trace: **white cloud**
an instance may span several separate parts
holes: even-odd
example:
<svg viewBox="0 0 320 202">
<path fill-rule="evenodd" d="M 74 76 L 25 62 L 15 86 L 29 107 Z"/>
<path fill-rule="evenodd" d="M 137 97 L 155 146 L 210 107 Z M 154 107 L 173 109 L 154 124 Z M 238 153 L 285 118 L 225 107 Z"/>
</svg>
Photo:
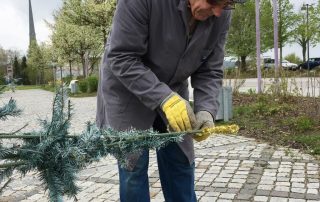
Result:
<svg viewBox="0 0 320 202">
<path fill-rule="evenodd" d="M 36 34 L 37 41 L 42 42 L 48 42 L 49 39 L 50 41 L 49 36 L 51 35 L 51 31 L 48 27 L 44 20 L 39 21 L 35 22 L 35 26 Z"/>
<path fill-rule="evenodd" d="M 0 33 L 0 46 L 6 49 L 16 49 L 22 51 L 23 54 L 25 54 L 28 48 L 29 40 L 29 16 L 28 9 L 29 9 L 27 0 L 1 0 L 0 25 L 1 30 Z M 61 0 L 52 0 L 48 1 L 38 0 L 32 0 L 32 7 L 34 19 L 35 28 L 37 40 L 39 43 L 48 41 L 51 31 L 47 26 L 44 20 L 51 22 L 53 18 L 52 14 L 54 10 L 58 9 L 62 2 Z"/>
<path fill-rule="evenodd" d="M 0 16 L 0 25 L 1 29 L 0 36 L 0 45 L 7 49 L 9 48 L 12 49 L 25 50 L 25 48 L 28 44 L 28 38 L 29 34 L 28 28 L 28 24 L 25 24 L 25 20 L 24 20 L 19 12 L 10 4 L 4 4 L 1 9 Z"/>
</svg>

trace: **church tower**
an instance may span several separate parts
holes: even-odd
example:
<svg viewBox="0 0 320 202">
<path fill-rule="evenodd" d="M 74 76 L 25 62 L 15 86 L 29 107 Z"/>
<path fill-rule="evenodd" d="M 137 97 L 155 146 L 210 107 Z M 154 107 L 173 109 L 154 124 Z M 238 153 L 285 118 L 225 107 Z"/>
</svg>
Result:
<svg viewBox="0 0 320 202">
<path fill-rule="evenodd" d="M 31 44 L 31 41 L 34 40 L 36 41 L 36 36 L 34 24 L 33 15 L 32 9 L 31 0 L 29 0 L 29 44 Z"/>
</svg>

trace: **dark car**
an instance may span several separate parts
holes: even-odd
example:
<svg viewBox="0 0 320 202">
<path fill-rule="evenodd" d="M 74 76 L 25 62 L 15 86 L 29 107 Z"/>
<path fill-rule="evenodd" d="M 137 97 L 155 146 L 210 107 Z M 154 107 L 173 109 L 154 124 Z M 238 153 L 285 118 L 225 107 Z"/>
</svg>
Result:
<svg viewBox="0 0 320 202">
<path fill-rule="evenodd" d="M 320 58 L 310 58 L 309 61 L 309 68 L 308 66 L 308 62 L 305 62 L 299 65 L 298 68 L 298 69 L 302 70 L 300 69 L 304 69 L 308 70 L 308 68 L 311 70 L 319 66 L 320 66 Z"/>
</svg>

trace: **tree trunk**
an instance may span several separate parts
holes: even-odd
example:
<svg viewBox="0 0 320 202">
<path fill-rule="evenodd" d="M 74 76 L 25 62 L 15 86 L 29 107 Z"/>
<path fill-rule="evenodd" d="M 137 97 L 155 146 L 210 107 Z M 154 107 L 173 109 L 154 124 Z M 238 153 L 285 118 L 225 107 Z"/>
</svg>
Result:
<svg viewBox="0 0 320 202">
<path fill-rule="evenodd" d="M 278 33 L 279 39 L 279 46 L 280 50 L 279 61 L 279 67 L 283 68 L 282 67 L 282 51 L 283 45 L 282 38 L 283 40 L 282 31 L 282 24 L 283 26 L 282 19 L 282 0 L 279 0 L 279 35 Z"/>
<path fill-rule="evenodd" d="M 246 71 L 246 57 L 248 56 L 240 56 L 241 60 L 240 70 L 241 72 Z"/>
<path fill-rule="evenodd" d="M 301 44 L 302 48 L 303 62 L 306 62 L 306 51 L 307 47 L 305 46 L 307 46 L 305 42 L 304 42 Z"/>
<path fill-rule="evenodd" d="M 72 62 L 73 61 L 69 60 L 69 74 L 72 79 Z"/>
<path fill-rule="evenodd" d="M 85 62 L 86 64 L 85 59 L 85 53 L 81 54 L 82 71 L 83 71 L 82 74 L 83 72 L 83 77 L 86 78 L 86 66 Z"/>
</svg>

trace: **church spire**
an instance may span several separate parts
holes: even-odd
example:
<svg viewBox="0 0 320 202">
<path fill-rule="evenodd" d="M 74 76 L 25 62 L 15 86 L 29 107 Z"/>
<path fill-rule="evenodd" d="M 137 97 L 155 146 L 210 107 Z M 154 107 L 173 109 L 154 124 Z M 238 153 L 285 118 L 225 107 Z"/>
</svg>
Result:
<svg viewBox="0 0 320 202">
<path fill-rule="evenodd" d="M 33 15 L 32 9 L 31 0 L 29 0 L 29 43 L 30 45 L 32 40 L 36 40 L 36 36 L 34 24 Z"/>
</svg>

